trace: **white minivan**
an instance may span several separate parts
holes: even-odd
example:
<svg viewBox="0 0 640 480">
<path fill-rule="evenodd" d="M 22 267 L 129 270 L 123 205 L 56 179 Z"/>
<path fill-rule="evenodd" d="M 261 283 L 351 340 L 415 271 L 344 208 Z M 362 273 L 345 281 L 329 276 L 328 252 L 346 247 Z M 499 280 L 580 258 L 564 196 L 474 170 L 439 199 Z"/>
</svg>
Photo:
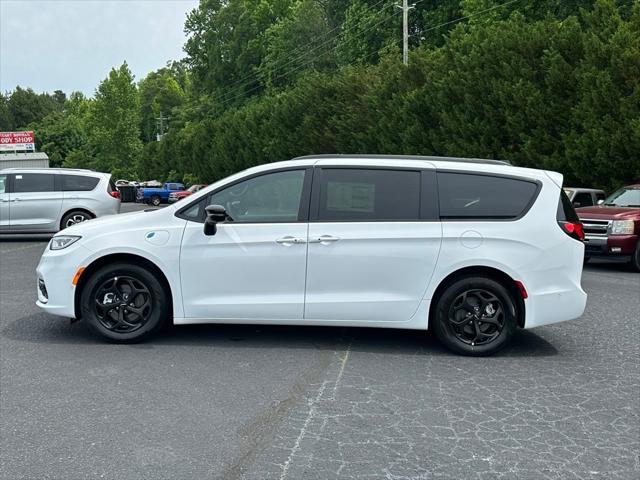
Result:
<svg viewBox="0 0 640 480">
<path fill-rule="evenodd" d="M 114 342 L 140 341 L 166 324 L 223 323 L 378 327 L 422 330 L 433 329 L 440 340 L 453 351 L 469 355 L 489 355 L 507 344 L 517 328 L 529 328 L 576 318 L 583 313 L 587 297 L 580 285 L 584 251 L 582 227 L 562 188 L 562 174 L 515 167 L 500 161 L 430 157 L 332 155 L 307 157 L 255 167 L 222 180 L 165 209 L 121 215 L 73 226 L 53 237 L 37 268 L 38 306 L 53 314 L 84 320 L 92 330 Z"/>
</svg>

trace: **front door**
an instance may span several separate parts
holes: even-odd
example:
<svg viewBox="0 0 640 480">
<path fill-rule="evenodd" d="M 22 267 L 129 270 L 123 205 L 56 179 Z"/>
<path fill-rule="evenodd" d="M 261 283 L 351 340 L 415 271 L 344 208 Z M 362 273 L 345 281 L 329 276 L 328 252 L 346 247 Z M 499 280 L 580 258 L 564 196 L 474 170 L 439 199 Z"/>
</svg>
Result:
<svg viewBox="0 0 640 480">
<path fill-rule="evenodd" d="M 22 173 L 13 175 L 10 215 L 10 225 L 11 229 L 43 231 L 56 231 L 60 228 L 59 221 L 63 195 L 55 185 L 55 175 L 47 173 Z"/>
<path fill-rule="evenodd" d="M 0 174 L 0 231 L 5 230 L 9 228 L 10 202 L 10 194 L 8 191 L 8 175 L 4 174 Z"/>
<path fill-rule="evenodd" d="M 220 188 L 180 214 L 187 220 L 181 248 L 180 268 L 185 316 L 190 319 L 285 320 L 299 320 L 303 318 L 307 246 L 307 224 L 311 169 L 290 169 L 257 175 Z M 216 235 L 206 236 L 203 231 L 203 213 L 205 205 L 222 205 L 233 220 L 218 224 Z"/>
<path fill-rule="evenodd" d="M 314 195 L 308 239 L 309 245 L 305 307 L 305 319 L 398 322 L 408 321 L 417 310 L 433 273 L 440 249 L 442 233 L 440 224 L 435 218 L 435 188 L 433 172 L 406 169 L 326 168 L 315 171 L 313 189 Z"/>
</svg>

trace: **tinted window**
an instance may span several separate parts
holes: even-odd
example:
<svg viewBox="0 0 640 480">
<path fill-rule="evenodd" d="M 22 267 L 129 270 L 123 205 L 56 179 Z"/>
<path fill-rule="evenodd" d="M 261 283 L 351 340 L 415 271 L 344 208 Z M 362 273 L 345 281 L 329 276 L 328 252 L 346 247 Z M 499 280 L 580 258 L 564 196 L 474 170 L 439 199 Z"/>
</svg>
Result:
<svg viewBox="0 0 640 480">
<path fill-rule="evenodd" d="M 30 173 L 25 173 L 23 174 L 15 174 L 14 178 L 13 191 L 17 193 L 38 192 L 47 192 L 54 191 L 54 175 L 50 174 Z"/>
<path fill-rule="evenodd" d="M 209 198 L 208 205 L 223 205 L 234 222 L 294 222 L 298 221 L 305 174 L 305 170 L 293 170 L 262 175 L 238 183 L 213 194 Z"/>
<path fill-rule="evenodd" d="M 593 202 L 591 194 L 587 192 L 581 192 L 577 194 L 576 194 L 574 198 L 573 199 L 573 203 L 575 207 L 579 207 L 592 206 Z"/>
<path fill-rule="evenodd" d="M 98 178 L 94 177 L 75 175 L 68 175 L 64 174 L 66 175 L 61 175 L 62 179 L 62 191 L 90 191 L 94 189 L 99 182 Z"/>
<path fill-rule="evenodd" d="M 0 194 L 5 193 L 6 189 L 6 175 L 0 175 Z"/>
<path fill-rule="evenodd" d="M 505 219 L 520 217 L 532 200 L 537 191 L 537 184 L 533 182 L 503 177 L 475 174 L 437 173 L 438 182 L 441 218 L 472 218 Z"/>
<path fill-rule="evenodd" d="M 420 172 L 405 170 L 365 169 L 322 169 L 320 185 L 320 193 L 318 221 L 378 221 L 415 220 L 419 219 L 420 199 Z"/>
</svg>

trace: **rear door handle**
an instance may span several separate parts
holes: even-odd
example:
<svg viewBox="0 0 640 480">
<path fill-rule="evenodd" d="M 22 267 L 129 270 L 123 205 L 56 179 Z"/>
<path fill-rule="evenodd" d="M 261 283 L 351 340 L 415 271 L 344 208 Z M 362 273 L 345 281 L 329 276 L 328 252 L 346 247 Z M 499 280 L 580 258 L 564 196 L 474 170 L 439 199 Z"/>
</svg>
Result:
<svg viewBox="0 0 640 480">
<path fill-rule="evenodd" d="M 292 236 L 287 236 L 276 239 L 276 243 L 287 246 L 290 245 L 297 244 L 301 244 L 305 243 L 305 240 L 301 238 L 297 238 Z"/>
<path fill-rule="evenodd" d="M 338 237 L 333 236 L 329 235 L 323 235 L 315 239 L 309 241 L 309 243 L 318 243 L 327 244 L 335 242 L 336 242 L 341 239 Z"/>
<path fill-rule="evenodd" d="M 23 200 L 19 197 L 13 199 L 10 201 L 15 201 L 17 202 Z"/>
</svg>

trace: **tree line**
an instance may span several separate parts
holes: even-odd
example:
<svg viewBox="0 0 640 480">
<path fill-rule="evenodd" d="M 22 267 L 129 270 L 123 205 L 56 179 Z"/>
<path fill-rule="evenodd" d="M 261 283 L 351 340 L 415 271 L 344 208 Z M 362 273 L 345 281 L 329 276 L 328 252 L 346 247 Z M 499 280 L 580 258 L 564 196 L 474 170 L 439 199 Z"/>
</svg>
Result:
<svg viewBox="0 0 640 480">
<path fill-rule="evenodd" d="M 609 189 L 640 179 L 640 2 L 607 0 L 421 0 L 411 12 L 409 66 L 401 64 L 401 18 L 393 0 L 203 0 L 186 18 L 185 60 L 171 63 L 136 82 L 126 63 L 112 70 L 89 99 L 78 93 L 39 94 L 21 87 L 0 96 L 0 130 L 35 129 L 39 149 L 48 153 L 53 166 L 85 167 L 111 172 L 118 178 L 129 178 L 210 182 L 247 167 L 307 154 L 328 153 L 377 153 L 457 156 L 505 159 L 516 165 L 556 170 L 565 174 L 565 183 Z M 167 118 L 168 132 L 157 141 L 159 117 Z"/>
</svg>

